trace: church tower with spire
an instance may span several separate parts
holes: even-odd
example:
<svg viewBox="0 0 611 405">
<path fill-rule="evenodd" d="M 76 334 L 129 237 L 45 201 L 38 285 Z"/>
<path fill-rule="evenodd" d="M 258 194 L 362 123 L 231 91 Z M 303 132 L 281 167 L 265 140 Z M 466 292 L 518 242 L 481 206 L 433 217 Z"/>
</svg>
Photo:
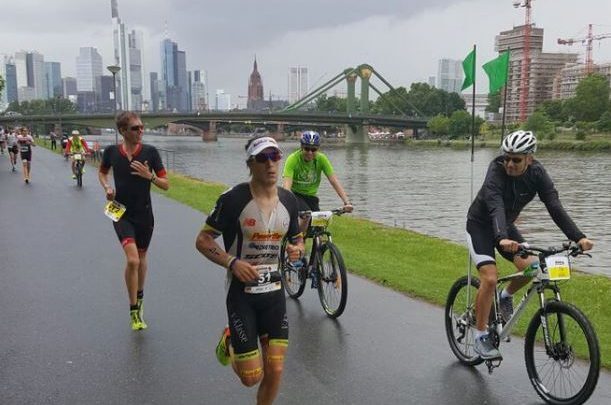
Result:
<svg viewBox="0 0 611 405">
<path fill-rule="evenodd" d="M 253 70 L 250 76 L 248 86 L 248 93 L 247 108 L 250 110 L 257 110 L 261 109 L 263 105 L 264 95 L 263 86 L 261 76 L 257 68 L 257 61 L 255 55 Z"/>
</svg>

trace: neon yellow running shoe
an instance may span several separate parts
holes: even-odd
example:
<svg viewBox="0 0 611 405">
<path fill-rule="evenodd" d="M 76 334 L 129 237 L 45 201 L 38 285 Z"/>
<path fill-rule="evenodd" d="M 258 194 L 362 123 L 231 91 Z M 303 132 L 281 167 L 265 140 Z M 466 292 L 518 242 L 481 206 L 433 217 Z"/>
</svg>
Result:
<svg viewBox="0 0 611 405">
<path fill-rule="evenodd" d="M 226 326 L 224 329 L 220 339 L 216 347 L 215 351 L 217 359 L 221 365 L 226 366 L 230 363 L 230 357 L 228 340 L 230 336 L 230 332 L 228 327 Z"/>
<path fill-rule="evenodd" d="M 144 329 L 143 323 L 142 322 L 139 316 L 137 308 L 136 310 L 130 310 L 130 312 L 131 326 L 132 330 L 139 330 Z"/>
<path fill-rule="evenodd" d="M 147 329 L 147 325 L 143 318 L 143 299 L 137 299 L 138 311 L 138 316 L 140 320 L 141 325 L 141 329 Z"/>
</svg>

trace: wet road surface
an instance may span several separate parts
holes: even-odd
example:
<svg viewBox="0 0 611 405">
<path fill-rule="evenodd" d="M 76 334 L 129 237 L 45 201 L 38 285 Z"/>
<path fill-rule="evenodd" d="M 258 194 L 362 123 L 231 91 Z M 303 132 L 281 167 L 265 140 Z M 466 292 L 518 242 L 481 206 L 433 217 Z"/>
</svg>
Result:
<svg viewBox="0 0 611 405">
<path fill-rule="evenodd" d="M 68 162 L 45 150 L 35 148 L 31 184 L 25 186 L 19 173 L 10 173 L 7 155 L 0 156 L 0 371 L 0 404 L 254 404 L 255 390 L 242 387 L 230 368 L 218 365 L 213 351 L 226 319 L 224 300 L 224 270 L 204 259 L 194 248 L 194 239 L 205 218 L 201 213 L 158 195 L 153 196 L 156 226 L 149 254 L 149 274 L 145 291 L 145 317 L 150 328 L 136 333 L 129 328 L 128 307 L 123 278 L 124 258 L 110 222 L 101 212 L 105 199 L 94 169 L 88 166 L 83 189 L 77 189 L 70 175 Z M 325 317 L 314 290 L 307 289 L 300 301 L 287 300 L 290 328 L 290 344 L 278 404 L 542 404 L 528 380 L 523 358 L 523 341 L 516 338 L 501 348 L 506 361 L 490 376 L 483 365 L 470 369 L 457 363 L 446 342 L 442 309 L 413 299 L 350 275 L 348 307 L 337 322 Z M 602 372 L 597 389 L 588 404 L 611 404 L 611 375 Z"/>
</svg>

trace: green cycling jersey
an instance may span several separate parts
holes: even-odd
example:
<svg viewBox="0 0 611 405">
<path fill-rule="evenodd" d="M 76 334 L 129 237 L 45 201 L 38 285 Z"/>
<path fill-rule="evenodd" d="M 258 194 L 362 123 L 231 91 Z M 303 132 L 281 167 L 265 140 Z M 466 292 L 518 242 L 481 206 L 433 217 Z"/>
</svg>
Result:
<svg viewBox="0 0 611 405">
<path fill-rule="evenodd" d="M 283 177 L 293 179 L 292 184 L 291 191 L 300 194 L 310 196 L 316 196 L 321 182 L 321 173 L 323 173 L 328 177 L 334 174 L 334 170 L 328 158 L 322 152 L 317 152 L 313 160 L 306 162 L 303 158 L 302 150 L 296 150 L 287 157 L 284 167 L 283 173 Z"/>
</svg>

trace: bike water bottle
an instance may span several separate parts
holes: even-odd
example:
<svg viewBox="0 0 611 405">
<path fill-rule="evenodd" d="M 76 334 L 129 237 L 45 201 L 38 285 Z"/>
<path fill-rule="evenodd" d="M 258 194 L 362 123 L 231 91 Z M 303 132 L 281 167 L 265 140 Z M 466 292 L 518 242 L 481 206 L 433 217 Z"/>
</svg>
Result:
<svg viewBox="0 0 611 405">
<path fill-rule="evenodd" d="M 533 277 L 537 276 L 540 270 L 540 263 L 537 261 L 532 263 L 523 271 L 524 276 L 532 278 Z"/>
</svg>

